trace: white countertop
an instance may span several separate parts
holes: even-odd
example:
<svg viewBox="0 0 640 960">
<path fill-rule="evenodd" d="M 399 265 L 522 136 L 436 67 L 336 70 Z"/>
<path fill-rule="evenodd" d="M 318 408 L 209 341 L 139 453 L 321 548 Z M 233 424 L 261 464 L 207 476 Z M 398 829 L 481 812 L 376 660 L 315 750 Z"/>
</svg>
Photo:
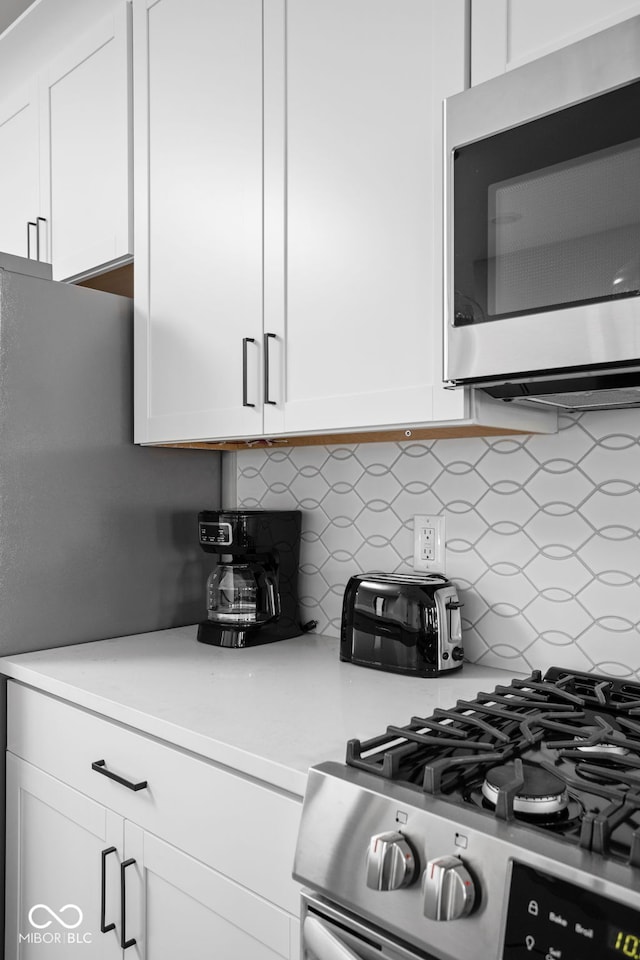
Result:
<svg viewBox="0 0 640 960">
<path fill-rule="evenodd" d="M 451 708 L 458 699 L 470 698 L 522 674 L 468 664 L 447 677 L 431 679 L 406 677 L 339 662 L 337 639 L 311 635 L 242 650 L 223 649 L 196 642 L 196 626 L 180 628 L 0 658 L 0 672 L 9 677 L 140 730 L 297 795 L 304 795 L 308 766 L 327 760 L 344 761 L 347 739 L 368 739 L 384 732 L 388 724 L 406 725 L 414 715 L 427 716 L 437 707 Z"/>
</svg>

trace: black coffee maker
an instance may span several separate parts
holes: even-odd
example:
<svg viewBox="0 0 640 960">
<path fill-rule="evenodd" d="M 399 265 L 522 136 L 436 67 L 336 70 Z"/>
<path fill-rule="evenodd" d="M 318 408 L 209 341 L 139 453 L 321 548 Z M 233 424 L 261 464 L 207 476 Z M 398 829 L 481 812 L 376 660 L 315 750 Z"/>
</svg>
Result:
<svg viewBox="0 0 640 960">
<path fill-rule="evenodd" d="M 297 581 L 298 575 L 301 514 L 297 511 L 219 510 L 198 513 L 200 545 L 205 552 L 217 555 L 217 562 L 207 581 L 207 619 L 198 625 L 198 641 L 224 647 L 241 648 L 294 637 L 309 629 L 310 625 L 300 626 Z"/>
</svg>

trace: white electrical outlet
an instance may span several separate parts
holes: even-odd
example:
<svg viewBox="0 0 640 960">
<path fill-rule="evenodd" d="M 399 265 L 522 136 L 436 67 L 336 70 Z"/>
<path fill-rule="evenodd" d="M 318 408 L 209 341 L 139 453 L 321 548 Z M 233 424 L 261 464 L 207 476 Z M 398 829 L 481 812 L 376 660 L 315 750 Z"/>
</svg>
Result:
<svg viewBox="0 0 640 960">
<path fill-rule="evenodd" d="M 420 571 L 430 571 L 445 572 L 445 516 L 417 515 L 414 518 L 414 552 L 413 569 Z"/>
</svg>

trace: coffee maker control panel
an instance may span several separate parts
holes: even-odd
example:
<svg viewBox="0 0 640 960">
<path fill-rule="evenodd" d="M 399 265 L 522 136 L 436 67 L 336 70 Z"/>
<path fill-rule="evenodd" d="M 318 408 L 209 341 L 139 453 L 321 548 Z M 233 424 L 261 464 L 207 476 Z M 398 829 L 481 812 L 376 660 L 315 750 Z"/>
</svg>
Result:
<svg viewBox="0 0 640 960">
<path fill-rule="evenodd" d="M 200 522 L 200 535 L 199 539 L 201 544 L 210 544 L 224 546 L 232 544 L 232 527 L 230 523 L 224 522 Z"/>
</svg>

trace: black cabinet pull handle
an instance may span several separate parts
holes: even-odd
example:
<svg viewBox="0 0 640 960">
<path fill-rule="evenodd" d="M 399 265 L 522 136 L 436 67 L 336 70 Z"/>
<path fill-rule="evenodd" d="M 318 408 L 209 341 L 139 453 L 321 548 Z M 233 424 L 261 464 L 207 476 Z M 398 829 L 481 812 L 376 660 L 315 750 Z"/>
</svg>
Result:
<svg viewBox="0 0 640 960">
<path fill-rule="evenodd" d="M 47 223 L 46 218 L 39 216 L 36 219 L 36 259 L 40 262 L 40 223 Z"/>
<path fill-rule="evenodd" d="M 30 234 L 31 227 L 37 228 L 37 223 L 34 221 L 27 221 L 27 259 L 31 259 L 31 232 Z"/>
<path fill-rule="evenodd" d="M 101 896 L 100 919 L 100 929 L 103 934 L 115 928 L 115 923 L 106 924 L 106 859 L 108 855 L 117 852 L 116 847 L 112 846 L 101 852 Z"/>
<path fill-rule="evenodd" d="M 136 938 L 126 939 L 126 887 L 125 872 L 126 868 L 136 863 L 133 857 L 122 862 L 120 867 L 121 887 L 121 940 L 120 947 L 124 950 L 136 944 Z"/>
<path fill-rule="evenodd" d="M 91 763 L 92 770 L 134 791 L 138 791 L 148 787 L 148 783 L 146 780 L 135 783 L 127 780 L 124 778 L 106 769 L 106 764 L 104 759 L 93 762 Z"/>
<path fill-rule="evenodd" d="M 276 339 L 276 335 L 272 333 L 264 333 L 264 404 L 277 405 L 277 401 L 269 399 L 269 370 L 270 366 L 269 357 L 269 339 Z"/>
<path fill-rule="evenodd" d="M 242 402 L 244 407 L 255 407 L 255 404 L 247 401 L 247 391 L 248 387 L 247 380 L 247 343 L 255 343 L 255 338 L 245 337 L 243 340 L 243 356 L 242 360 L 243 366 L 243 397 Z"/>
</svg>

